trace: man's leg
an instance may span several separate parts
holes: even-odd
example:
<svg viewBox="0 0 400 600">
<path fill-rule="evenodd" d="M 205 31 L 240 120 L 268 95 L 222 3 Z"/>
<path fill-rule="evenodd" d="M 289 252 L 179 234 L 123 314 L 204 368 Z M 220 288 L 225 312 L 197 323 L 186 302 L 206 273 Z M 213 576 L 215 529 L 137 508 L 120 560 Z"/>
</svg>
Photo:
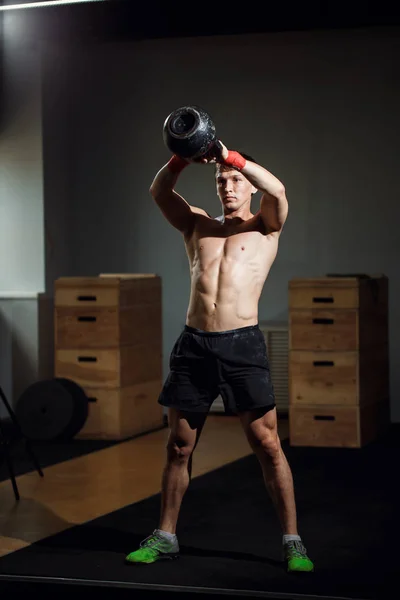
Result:
<svg viewBox="0 0 400 600">
<path fill-rule="evenodd" d="M 297 535 L 297 519 L 292 472 L 282 449 L 277 429 L 277 419 L 276 408 L 271 409 L 259 409 L 240 413 L 239 417 L 247 438 L 261 465 L 264 481 L 278 515 L 283 533 Z"/>
<path fill-rule="evenodd" d="M 286 567 L 288 572 L 309 572 L 314 570 L 314 565 L 307 555 L 306 549 L 297 530 L 297 517 L 292 472 L 282 449 L 277 429 L 277 421 L 276 408 L 270 409 L 262 408 L 256 410 L 240 413 L 240 419 L 248 440 L 260 463 L 266 487 L 272 500 L 279 518 L 283 534 L 283 545 Z"/>
<path fill-rule="evenodd" d="M 182 501 L 191 479 L 192 454 L 197 444 L 207 416 L 207 413 L 192 413 L 184 412 L 174 408 L 169 408 L 168 418 L 170 431 L 167 446 L 167 458 L 162 477 L 160 527 L 141 543 L 139 548 L 127 555 L 126 562 L 135 564 L 152 563 L 158 560 L 176 558 L 179 553 L 179 544 L 175 533 Z"/>
<path fill-rule="evenodd" d="M 197 444 L 208 413 L 184 412 L 174 408 L 169 408 L 168 419 L 170 431 L 167 447 L 167 458 L 162 477 L 161 512 L 160 516 L 159 529 L 172 534 L 176 532 L 176 527 L 183 498 L 191 480 L 192 455 Z"/>
</svg>

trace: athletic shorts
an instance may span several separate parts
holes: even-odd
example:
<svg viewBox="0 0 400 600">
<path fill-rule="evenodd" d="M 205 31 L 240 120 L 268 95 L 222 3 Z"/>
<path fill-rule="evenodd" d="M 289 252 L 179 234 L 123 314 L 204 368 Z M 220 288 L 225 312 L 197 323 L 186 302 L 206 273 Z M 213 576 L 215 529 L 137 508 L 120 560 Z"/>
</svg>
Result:
<svg viewBox="0 0 400 600">
<path fill-rule="evenodd" d="M 275 407 L 275 397 L 270 375 L 265 338 L 258 325 L 219 332 L 208 332 L 185 325 L 172 350 L 169 363 L 170 371 L 166 379 L 158 401 L 163 406 L 177 408 L 184 411 L 208 412 L 215 399 L 221 395 L 226 413 L 237 413 L 265 407 L 271 408 Z"/>
</svg>

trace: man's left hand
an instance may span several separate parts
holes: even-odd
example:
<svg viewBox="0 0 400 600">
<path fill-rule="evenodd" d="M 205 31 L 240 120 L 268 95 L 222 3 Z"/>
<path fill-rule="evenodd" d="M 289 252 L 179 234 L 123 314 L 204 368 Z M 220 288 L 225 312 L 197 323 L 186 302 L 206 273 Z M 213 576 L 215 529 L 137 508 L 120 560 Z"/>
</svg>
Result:
<svg viewBox="0 0 400 600">
<path fill-rule="evenodd" d="M 206 164 L 212 163 L 223 162 L 228 156 L 228 150 L 224 144 L 219 140 L 217 140 L 206 154 L 195 160 L 195 162 Z"/>
</svg>

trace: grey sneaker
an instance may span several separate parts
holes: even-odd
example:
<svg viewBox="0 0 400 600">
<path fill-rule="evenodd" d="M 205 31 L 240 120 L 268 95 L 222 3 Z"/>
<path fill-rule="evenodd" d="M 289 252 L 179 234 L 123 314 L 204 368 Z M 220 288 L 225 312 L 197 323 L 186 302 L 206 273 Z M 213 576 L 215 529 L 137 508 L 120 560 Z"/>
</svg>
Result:
<svg viewBox="0 0 400 600">
<path fill-rule="evenodd" d="M 126 562 L 131 563 L 149 564 L 157 561 L 158 560 L 168 560 L 178 558 L 179 554 L 179 545 L 177 541 L 171 543 L 164 537 L 155 530 L 153 533 L 140 543 L 140 548 L 137 550 L 130 553 L 126 556 Z"/>
</svg>

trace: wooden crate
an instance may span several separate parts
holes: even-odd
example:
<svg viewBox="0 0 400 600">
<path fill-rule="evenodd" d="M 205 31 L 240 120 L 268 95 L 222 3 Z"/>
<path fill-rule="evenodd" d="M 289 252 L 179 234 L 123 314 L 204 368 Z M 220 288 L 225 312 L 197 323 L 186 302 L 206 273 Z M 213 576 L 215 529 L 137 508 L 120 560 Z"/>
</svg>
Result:
<svg viewBox="0 0 400 600">
<path fill-rule="evenodd" d="M 89 400 L 89 413 L 87 421 L 76 437 L 80 439 L 121 439 L 162 427 L 163 423 L 163 408 L 157 401 L 162 387 L 162 380 L 156 380 L 121 388 L 108 389 L 100 388 L 84 388 Z"/>
<path fill-rule="evenodd" d="M 161 300 L 161 277 L 152 274 L 110 275 L 103 274 L 97 277 L 63 277 L 55 280 L 55 307 L 116 307 L 120 308 L 131 306 L 150 304 Z"/>
<path fill-rule="evenodd" d="M 89 398 L 89 416 L 78 437 L 107 438 L 120 439 L 148 431 L 156 426 L 163 426 L 163 411 L 157 400 L 162 384 L 162 298 L 160 277 L 152 274 L 102 274 L 97 277 L 67 277 L 56 280 L 54 316 L 55 322 L 55 376 L 73 380 L 83 388 Z"/>
<path fill-rule="evenodd" d="M 388 426 L 389 420 L 389 403 L 387 399 L 363 406 L 293 405 L 289 406 L 289 429 L 290 445 L 295 446 L 328 447 L 340 447 L 359 448 L 372 441 L 382 434 Z"/>
<path fill-rule="evenodd" d="M 337 352 L 297 351 L 293 350 L 290 355 L 289 368 L 289 383 L 291 403 L 303 405 L 319 405 L 323 404 L 336 405 L 355 405 L 359 403 L 359 376 L 358 353 L 354 352 L 343 353 Z"/>
<path fill-rule="evenodd" d="M 289 282 L 289 349 L 306 350 L 355 350 L 388 344 L 388 278 L 383 275 L 368 279 L 353 277 L 326 277 L 307 279 L 294 279 Z"/>
<path fill-rule="evenodd" d="M 79 348 L 83 347 L 87 350 L 91 348 L 114 348 L 129 345 L 143 344 L 153 340 L 159 341 L 161 328 L 161 302 L 157 300 L 152 303 L 121 308 L 109 307 L 95 307 L 91 308 L 71 307 L 60 307 L 55 309 L 56 322 L 55 337 L 55 348 Z"/>
<path fill-rule="evenodd" d="M 289 310 L 296 309 L 309 309 L 313 308 L 324 309 L 356 309 L 360 311 L 376 313 L 386 313 L 388 297 L 388 279 L 383 274 L 364 278 L 354 276 L 344 277 L 293 278 L 289 283 Z"/>
<path fill-rule="evenodd" d="M 361 353 L 357 352 L 329 352 L 294 350 L 290 351 L 289 368 L 289 391 L 291 404 L 310 405 L 354 405 L 374 403 L 377 398 L 387 398 L 389 394 L 388 356 L 386 347 L 378 347 Z"/>
<path fill-rule="evenodd" d="M 320 350 L 324 351 L 347 350 L 347 351 L 358 350 L 359 343 L 358 328 L 358 313 L 354 310 L 332 311 L 324 310 L 310 309 L 297 310 L 293 309 L 290 313 L 289 320 L 289 349 L 304 350 Z"/>
<path fill-rule="evenodd" d="M 102 387 L 107 388 L 124 387 L 162 378 L 162 349 L 160 339 L 146 343 L 112 349 L 107 348 L 103 349 L 93 348 L 87 350 L 83 348 L 71 349 L 56 349 L 55 354 L 55 376 L 68 378 L 73 380 L 83 387 Z"/>
<path fill-rule="evenodd" d="M 368 425 L 369 415 L 379 413 L 379 405 L 387 406 L 389 394 L 388 345 L 388 280 L 384 275 L 373 278 L 343 277 L 328 277 L 292 280 L 289 284 L 289 416 L 292 420 L 290 431 L 290 441 L 295 445 L 348 445 L 353 447 L 371 440 L 370 436 L 378 435 L 379 429 Z"/>
</svg>

